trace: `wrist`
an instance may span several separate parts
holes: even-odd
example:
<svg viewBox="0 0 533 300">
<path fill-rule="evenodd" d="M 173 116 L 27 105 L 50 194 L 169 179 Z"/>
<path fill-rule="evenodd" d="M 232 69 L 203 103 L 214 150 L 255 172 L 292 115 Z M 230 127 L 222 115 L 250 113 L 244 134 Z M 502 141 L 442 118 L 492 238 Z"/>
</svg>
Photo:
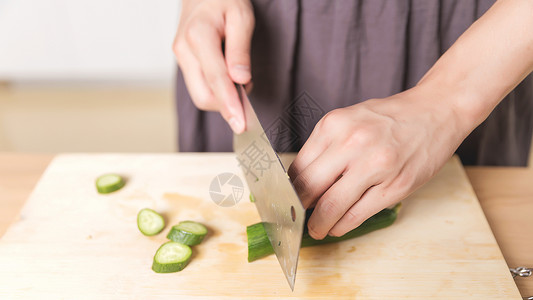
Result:
<svg viewBox="0 0 533 300">
<path fill-rule="evenodd" d="M 416 86 L 407 91 L 406 99 L 412 102 L 419 115 L 425 115 L 422 120 L 426 121 L 427 126 L 435 127 L 436 132 L 439 132 L 443 135 L 439 138 L 447 143 L 451 143 L 457 146 L 467 137 L 478 124 L 479 114 L 474 108 L 461 105 L 468 96 L 457 91 L 448 92 L 448 88 L 442 88 L 442 86 L 424 85 Z"/>
<path fill-rule="evenodd" d="M 458 70 L 447 70 L 436 64 L 422 79 L 414 89 L 425 95 L 426 100 L 439 107 L 439 110 L 444 110 L 448 111 L 460 130 L 468 134 L 487 118 L 490 113 L 501 99 L 505 95 L 489 95 L 478 85 L 472 81 L 472 74 L 456 72 Z"/>
</svg>

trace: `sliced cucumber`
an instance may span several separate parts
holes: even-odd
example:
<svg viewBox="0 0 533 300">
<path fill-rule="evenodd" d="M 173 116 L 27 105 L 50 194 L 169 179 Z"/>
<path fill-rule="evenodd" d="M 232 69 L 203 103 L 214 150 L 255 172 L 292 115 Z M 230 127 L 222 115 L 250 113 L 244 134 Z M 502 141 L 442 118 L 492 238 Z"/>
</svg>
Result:
<svg viewBox="0 0 533 300">
<path fill-rule="evenodd" d="M 148 208 L 145 208 L 138 212 L 137 220 L 137 224 L 139 229 L 144 235 L 148 236 L 152 236 L 158 234 L 164 228 L 165 224 L 164 218 L 159 214 L 153 210 Z"/>
<path fill-rule="evenodd" d="M 203 225 L 199 223 L 192 221 L 183 221 L 177 225 L 173 226 L 168 235 L 166 237 L 172 241 L 182 243 L 191 246 L 196 245 L 201 243 L 207 233 L 207 228 Z"/>
<path fill-rule="evenodd" d="M 106 174 L 101 176 L 96 179 L 96 187 L 98 192 L 102 194 L 105 194 L 113 192 L 118 190 L 122 188 L 125 184 L 125 180 L 120 175 L 114 174 Z"/>
<path fill-rule="evenodd" d="M 189 246 L 176 242 L 169 241 L 161 246 L 157 251 L 154 257 L 152 268 L 152 270 L 158 273 L 168 273 L 177 272 L 183 270 L 189 262 L 192 254 L 192 250 Z"/>
<path fill-rule="evenodd" d="M 327 236 L 321 240 L 314 240 L 309 234 L 306 225 L 305 227 L 301 243 L 301 247 L 307 247 L 324 244 L 338 242 L 357 237 L 388 226 L 394 223 L 397 218 L 401 206 L 401 202 L 390 209 L 388 208 L 384 209 L 368 219 L 358 227 L 340 237 Z M 263 222 L 260 222 L 247 227 L 248 253 L 248 263 L 269 255 L 274 254 L 274 250 L 267 235 Z"/>
</svg>

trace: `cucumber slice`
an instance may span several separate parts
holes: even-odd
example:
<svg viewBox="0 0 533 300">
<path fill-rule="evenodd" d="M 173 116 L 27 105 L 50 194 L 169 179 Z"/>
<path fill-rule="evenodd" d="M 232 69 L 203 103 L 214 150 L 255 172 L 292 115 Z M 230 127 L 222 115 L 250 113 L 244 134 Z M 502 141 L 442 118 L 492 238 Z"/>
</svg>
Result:
<svg viewBox="0 0 533 300">
<path fill-rule="evenodd" d="M 191 221 L 183 221 L 177 225 L 173 226 L 168 235 L 166 237 L 172 241 L 182 243 L 191 246 L 196 245 L 201 243 L 207 233 L 207 228 L 203 225 L 199 223 Z"/>
<path fill-rule="evenodd" d="M 101 176 L 96 179 L 96 187 L 98 192 L 102 194 L 105 194 L 110 193 L 116 191 L 120 189 L 125 185 L 125 181 L 120 175 L 114 174 L 106 174 Z"/>
<path fill-rule="evenodd" d="M 152 236 L 158 234 L 164 228 L 165 224 L 163 217 L 152 209 L 145 208 L 138 212 L 137 220 L 137 224 L 139 229 L 144 235 L 148 236 Z"/>
<path fill-rule="evenodd" d="M 168 273 L 177 272 L 183 270 L 189 262 L 192 254 L 192 250 L 189 246 L 176 242 L 171 241 L 162 245 L 157 251 L 154 257 L 152 268 L 152 270 L 158 273 Z"/>
</svg>

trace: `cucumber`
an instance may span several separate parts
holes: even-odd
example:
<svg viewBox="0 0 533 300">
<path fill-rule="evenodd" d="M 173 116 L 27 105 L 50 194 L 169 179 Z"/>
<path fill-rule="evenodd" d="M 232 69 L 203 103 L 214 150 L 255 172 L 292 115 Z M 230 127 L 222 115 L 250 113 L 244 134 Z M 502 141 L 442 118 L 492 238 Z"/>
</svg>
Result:
<svg viewBox="0 0 533 300">
<path fill-rule="evenodd" d="M 122 188 L 125 184 L 125 180 L 120 175 L 114 174 L 104 174 L 106 175 L 99 176 L 96 180 L 96 187 L 98 192 L 102 194 L 105 194 L 113 192 L 118 190 Z"/>
<path fill-rule="evenodd" d="M 201 243 L 207 233 L 207 228 L 203 225 L 199 223 L 192 221 L 182 221 L 178 225 L 174 225 L 166 237 L 172 241 L 182 243 L 191 246 L 196 245 Z"/>
<path fill-rule="evenodd" d="M 186 245 L 176 242 L 169 241 L 162 245 L 157 251 L 154 257 L 152 266 L 152 270 L 158 273 L 168 273 L 177 272 L 183 270 L 187 265 L 191 259 L 192 251 L 190 247 Z"/>
<path fill-rule="evenodd" d="M 137 225 L 141 233 L 147 236 L 152 236 L 157 234 L 165 227 L 165 222 L 162 216 L 153 210 L 148 208 L 145 208 L 138 212 L 137 221 Z"/>
<path fill-rule="evenodd" d="M 301 247 L 307 247 L 324 244 L 338 242 L 357 237 L 388 226 L 394 223 L 397 217 L 401 204 L 401 203 L 395 206 L 391 209 L 384 209 L 368 219 L 358 227 L 340 237 L 327 236 L 321 240 L 316 240 L 311 237 L 307 231 L 307 225 L 305 228 L 302 238 Z M 260 222 L 247 227 L 248 253 L 248 262 L 251 262 L 275 253 L 269 240 L 263 224 L 264 223 Z"/>
</svg>

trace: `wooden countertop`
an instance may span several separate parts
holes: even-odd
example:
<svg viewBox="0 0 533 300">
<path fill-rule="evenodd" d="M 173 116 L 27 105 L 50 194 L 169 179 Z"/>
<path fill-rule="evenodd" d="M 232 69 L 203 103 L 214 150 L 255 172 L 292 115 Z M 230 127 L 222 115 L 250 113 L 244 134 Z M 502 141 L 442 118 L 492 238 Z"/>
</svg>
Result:
<svg viewBox="0 0 533 300">
<path fill-rule="evenodd" d="M 498 243 L 507 262 L 510 267 L 526 266 L 533 267 L 533 241 L 532 237 L 533 227 L 533 168 L 487 167 L 467 167 L 466 171 Z M 47 154 L 30 154 L 0 153 L 0 237 L 4 234 L 8 227 L 18 215 L 25 201 L 33 189 L 38 180 L 54 156 Z M 528 278 L 517 278 L 516 283 L 523 297 L 533 296 L 533 277 Z"/>
</svg>

